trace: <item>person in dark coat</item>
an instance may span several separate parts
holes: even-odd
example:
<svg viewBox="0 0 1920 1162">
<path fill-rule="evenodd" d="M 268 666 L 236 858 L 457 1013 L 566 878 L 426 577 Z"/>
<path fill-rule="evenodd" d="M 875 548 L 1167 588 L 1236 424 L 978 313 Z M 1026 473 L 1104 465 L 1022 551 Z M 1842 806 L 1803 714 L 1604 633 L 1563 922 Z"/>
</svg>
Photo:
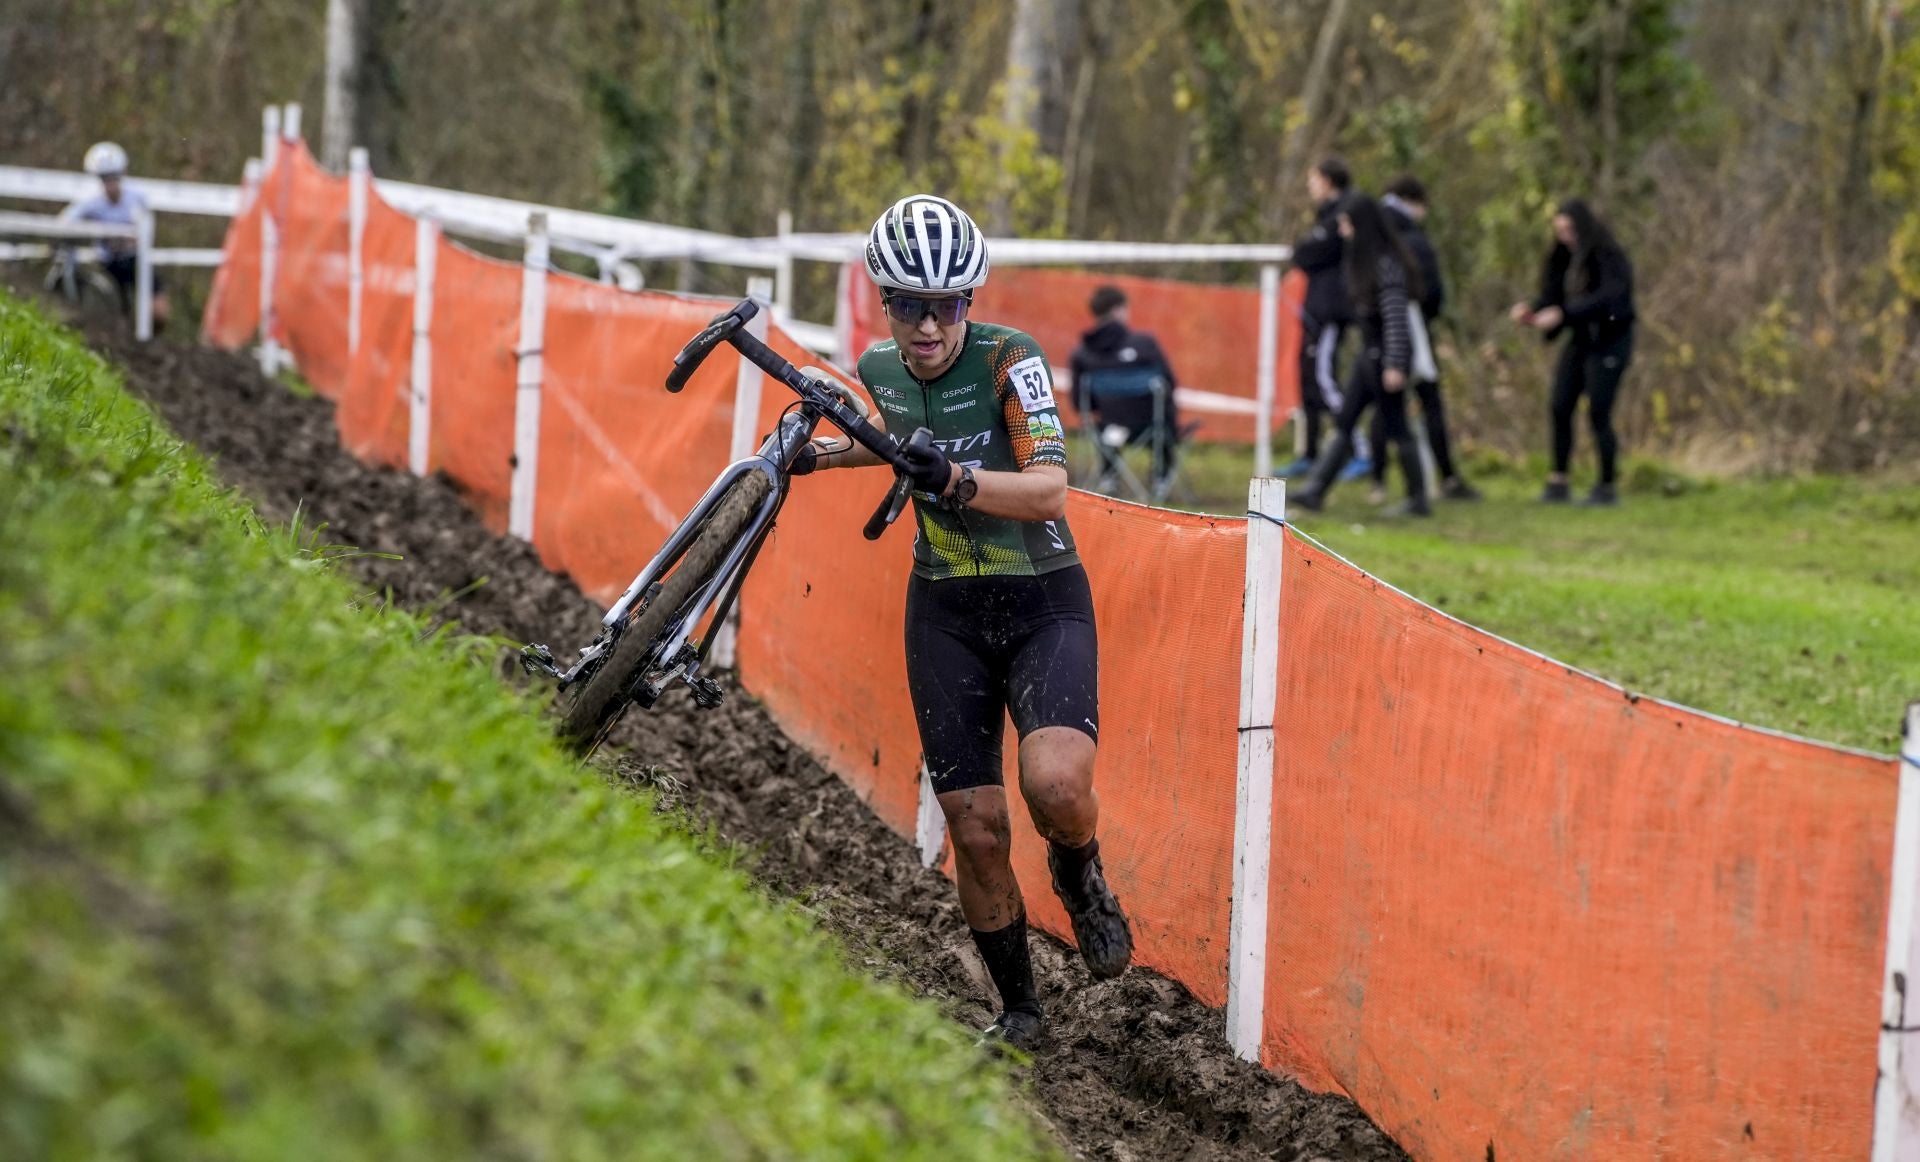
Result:
<svg viewBox="0 0 1920 1162">
<path fill-rule="evenodd" d="M 1158 372 L 1165 385 L 1161 416 L 1164 438 L 1155 443 L 1154 486 L 1157 494 L 1166 486 L 1172 466 L 1174 448 L 1181 431 L 1173 391 L 1179 384 L 1167 357 L 1154 335 L 1130 327 L 1130 308 L 1125 293 L 1116 286 L 1105 285 L 1096 289 L 1088 305 L 1097 323 L 1082 334 L 1080 344 L 1069 358 L 1076 409 L 1098 411 L 1085 389 L 1088 374 L 1111 370 L 1149 369 Z"/>
<path fill-rule="evenodd" d="M 1348 314 L 1342 263 L 1343 243 L 1337 229 L 1338 206 L 1351 187 L 1351 172 L 1343 160 L 1332 156 L 1321 161 L 1308 172 L 1308 192 L 1315 205 L 1315 224 L 1293 245 L 1293 263 L 1309 279 L 1302 309 L 1302 340 L 1299 361 L 1299 381 L 1305 438 L 1304 456 L 1283 470 L 1282 476 L 1297 476 L 1309 471 L 1320 455 L 1324 420 L 1339 409 L 1342 396 L 1335 362 Z"/>
<path fill-rule="evenodd" d="M 1336 428 L 1304 489 L 1290 499 L 1301 508 L 1318 512 L 1350 457 L 1361 416 L 1371 406 L 1383 412 L 1385 437 L 1397 445 L 1408 494 L 1400 514 L 1424 517 L 1430 515 L 1422 462 L 1406 421 L 1406 399 L 1415 352 L 1409 303 L 1418 301 L 1422 292 L 1417 264 L 1404 243 L 1388 223 L 1377 201 L 1357 193 L 1342 201 L 1337 224 L 1344 241 L 1343 270 L 1347 292 L 1364 342 L 1346 383 Z"/>
<path fill-rule="evenodd" d="M 1416 374 L 1412 383 L 1420 402 L 1422 421 L 1440 481 L 1440 496 L 1456 500 L 1479 500 L 1481 494 L 1462 478 L 1453 459 L 1437 368 L 1437 351 L 1432 342 L 1433 329 L 1445 306 L 1444 286 L 1437 255 L 1423 227 L 1428 208 L 1425 187 L 1413 176 L 1405 174 L 1391 183 L 1380 202 L 1389 222 L 1407 246 L 1420 273 L 1423 290 L 1419 303 L 1428 350 L 1435 356 L 1432 378 Z M 1372 472 L 1377 500 L 1383 500 L 1389 456 L 1382 411 L 1375 410 L 1370 430 L 1374 456 Z"/>
<path fill-rule="evenodd" d="M 1540 499 L 1550 504 L 1570 501 L 1568 471 L 1573 441 L 1573 421 L 1579 399 L 1584 394 L 1599 461 L 1599 479 L 1583 503 L 1594 505 L 1616 505 L 1618 442 L 1611 417 L 1623 377 L 1632 360 L 1635 317 L 1632 263 L 1610 230 L 1583 199 L 1570 199 L 1561 205 L 1553 218 L 1554 243 L 1543 265 L 1539 295 L 1531 302 L 1515 302 L 1509 314 L 1515 321 L 1541 331 L 1549 342 L 1565 333 L 1567 339 L 1556 365 L 1550 399 L 1552 427 L 1552 469 Z"/>
</svg>

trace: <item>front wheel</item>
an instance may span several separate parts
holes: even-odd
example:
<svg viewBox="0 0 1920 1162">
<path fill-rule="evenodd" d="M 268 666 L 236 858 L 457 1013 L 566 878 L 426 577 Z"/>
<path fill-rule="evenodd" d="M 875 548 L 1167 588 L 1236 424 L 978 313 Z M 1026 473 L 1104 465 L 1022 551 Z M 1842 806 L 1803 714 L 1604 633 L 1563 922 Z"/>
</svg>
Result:
<svg viewBox="0 0 1920 1162">
<path fill-rule="evenodd" d="M 713 509 L 704 526 L 652 599 L 628 621 L 611 656 L 586 678 L 563 695 L 563 708 L 558 734 L 567 745 L 579 752 L 591 751 L 627 703 L 633 684 L 662 661 L 658 656 L 661 643 L 695 597 L 715 575 L 765 499 L 773 483 L 765 473 L 754 471 L 735 481 Z"/>
</svg>

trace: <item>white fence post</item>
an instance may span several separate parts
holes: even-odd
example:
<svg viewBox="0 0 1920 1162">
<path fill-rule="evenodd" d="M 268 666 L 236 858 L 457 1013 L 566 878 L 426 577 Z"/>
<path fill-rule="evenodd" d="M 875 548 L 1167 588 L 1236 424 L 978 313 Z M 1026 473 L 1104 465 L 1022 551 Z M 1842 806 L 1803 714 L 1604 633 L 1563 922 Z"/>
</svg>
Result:
<svg viewBox="0 0 1920 1162">
<path fill-rule="evenodd" d="M 1278 342 L 1280 271 L 1278 265 L 1262 266 L 1260 274 L 1260 316 L 1258 334 L 1256 433 L 1254 474 L 1259 478 L 1272 475 L 1271 450 Z"/>
<path fill-rule="evenodd" d="M 1226 1025 L 1228 1039 L 1237 1057 L 1258 1063 L 1264 1016 L 1275 743 L 1274 732 L 1279 669 L 1281 584 L 1285 531 L 1285 482 L 1269 477 L 1257 477 L 1249 487 L 1237 781 Z"/>
<path fill-rule="evenodd" d="M 154 217 L 150 209 L 141 206 L 135 212 L 136 247 L 135 335 L 137 340 L 145 342 L 153 337 L 153 275 Z"/>
<path fill-rule="evenodd" d="M 284 138 L 289 142 L 301 140 L 301 124 L 302 106 L 297 102 L 290 102 L 285 104 L 282 120 L 282 130 Z"/>
<path fill-rule="evenodd" d="M 244 215 L 254 204 L 259 197 L 263 164 L 260 158 L 251 158 L 244 164 L 239 202 L 234 216 Z"/>
<path fill-rule="evenodd" d="M 549 242 L 546 212 L 530 213 L 523 264 L 523 287 L 517 359 L 518 367 L 508 532 L 525 540 L 533 539 L 541 418 L 544 330 Z"/>
<path fill-rule="evenodd" d="M 416 220 L 416 253 L 415 258 L 409 440 L 409 468 L 417 476 L 425 476 L 429 469 L 432 370 L 431 327 L 434 288 L 440 227 L 436 221 L 423 217 Z"/>
<path fill-rule="evenodd" d="M 784 324 L 792 319 L 793 297 L 794 260 L 791 253 L 783 248 L 778 259 L 775 275 L 776 280 L 771 298 L 776 321 Z M 777 236 L 784 238 L 792 233 L 793 218 L 790 210 L 783 209 L 778 212 L 776 223 Z"/>
<path fill-rule="evenodd" d="M 853 351 L 853 320 L 849 302 L 852 283 L 852 264 L 844 263 L 839 266 L 836 283 L 833 324 L 836 359 L 841 367 L 851 369 L 862 352 Z"/>
<path fill-rule="evenodd" d="M 758 424 L 764 375 L 756 365 L 744 358 L 739 361 L 730 443 L 730 458 L 736 460 L 752 455 L 758 445 Z M 748 295 L 763 307 L 745 326 L 749 334 L 764 341 L 768 331 L 768 315 L 776 284 L 764 275 L 749 278 Z M 716 668 L 732 668 L 736 662 L 737 631 L 740 609 L 737 601 L 716 637 L 709 657 Z"/>
<path fill-rule="evenodd" d="M 281 112 L 279 107 L 269 105 L 263 112 L 263 179 L 258 195 L 262 199 L 261 230 L 261 252 L 259 286 L 259 318 L 260 340 L 257 359 L 264 375 L 274 375 L 280 363 L 274 333 L 274 290 L 277 279 L 278 229 L 274 216 L 275 198 L 264 186 L 264 175 L 272 173 L 277 161 L 281 138 Z"/>
<path fill-rule="evenodd" d="M 1913 1039 L 1920 1031 L 1920 1003 L 1909 1003 L 1920 996 L 1913 974 L 1920 960 L 1915 913 L 1920 912 L 1920 701 L 1908 705 L 1903 726 L 1888 910 L 1888 925 L 1872 1152 L 1872 1162 L 1905 1162 L 1920 1158 L 1920 1046 Z"/>
<path fill-rule="evenodd" d="M 363 241 L 368 209 L 368 196 L 371 180 L 368 150 L 356 147 L 349 152 L 349 276 L 348 352 L 350 357 L 357 352 L 361 335 L 364 271 Z"/>
<path fill-rule="evenodd" d="M 764 375 L 757 365 L 743 358 L 739 361 L 730 445 L 730 456 L 736 460 L 752 454 L 757 445 L 759 414 Z M 763 308 L 745 326 L 749 334 L 764 341 L 768 332 L 768 307 L 775 292 L 775 281 L 763 276 L 755 276 L 748 280 L 748 295 Z"/>
<path fill-rule="evenodd" d="M 262 151 L 261 156 L 264 168 L 270 171 L 276 163 L 281 135 L 281 111 L 278 106 L 268 105 L 263 109 L 262 120 Z"/>
</svg>

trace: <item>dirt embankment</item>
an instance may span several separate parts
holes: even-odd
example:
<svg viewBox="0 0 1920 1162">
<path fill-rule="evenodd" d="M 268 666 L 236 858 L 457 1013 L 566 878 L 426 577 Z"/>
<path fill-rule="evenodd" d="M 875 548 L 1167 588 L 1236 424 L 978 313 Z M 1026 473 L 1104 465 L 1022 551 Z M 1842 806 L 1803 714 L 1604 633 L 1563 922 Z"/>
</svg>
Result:
<svg viewBox="0 0 1920 1162">
<path fill-rule="evenodd" d="M 414 609 L 437 608 L 471 630 L 570 650 L 590 639 L 599 612 L 565 579 L 545 571 L 529 545 L 489 533 L 446 482 L 367 468 L 337 444 L 330 405 L 267 381 L 244 356 L 170 342 L 136 346 L 118 334 L 95 333 L 94 344 L 124 369 L 131 389 L 154 405 L 174 431 L 214 457 L 224 481 L 246 492 L 269 519 L 327 525 L 321 540 L 401 558 L 359 557 L 349 564 L 362 583 Z M 870 814 L 853 793 L 782 735 L 757 703 L 736 688 L 722 710 L 702 713 L 677 696 L 651 714 L 630 713 L 616 736 L 616 776 L 636 781 L 677 780 L 692 811 L 755 854 L 753 871 L 772 891 L 797 900 L 843 940 L 855 961 L 877 975 L 900 980 L 976 1028 L 990 1019 L 988 987 L 966 953 L 971 946 L 949 882 L 919 867 L 913 848 Z M 1115 982 L 1093 983 L 1069 949 L 1046 938 L 1036 942 L 1036 964 L 1049 1014 L 1050 1038 L 1030 1073 L 1035 1104 L 1071 1152 L 1088 1159 L 1404 1159 L 1404 1154 L 1348 1100 L 1321 1096 L 1233 1058 L 1221 1037 L 1222 1019 L 1173 982 L 1136 968 Z"/>
</svg>

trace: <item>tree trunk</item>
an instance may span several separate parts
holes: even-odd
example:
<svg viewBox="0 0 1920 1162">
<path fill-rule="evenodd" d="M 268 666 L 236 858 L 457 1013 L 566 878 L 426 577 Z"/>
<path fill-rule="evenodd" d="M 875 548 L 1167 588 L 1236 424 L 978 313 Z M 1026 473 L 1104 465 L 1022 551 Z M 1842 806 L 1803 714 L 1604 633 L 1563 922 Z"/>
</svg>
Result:
<svg viewBox="0 0 1920 1162">
<path fill-rule="evenodd" d="M 1598 72 L 1598 110 L 1600 143 L 1596 187 L 1603 205 L 1611 206 L 1616 189 L 1619 151 L 1618 76 L 1621 59 L 1624 52 L 1627 14 L 1624 0 L 1606 0 L 1598 14 L 1601 49 Z"/>
<path fill-rule="evenodd" d="M 1004 88 L 1003 119 L 1009 131 L 1009 140 L 1019 131 L 1031 132 L 1044 152 L 1057 156 L 1062 152 L 1068 117 L 1068 58 L 1079 36 L 1079 0 L 1016 0 L 1008 50 Z M 994 201 L 991 230 L 1003 234 L 1011 232 L 1010 200 L 1004 195 Z"/>
<path fill-rule="evenodd" d="M 1286 211 L 1304 172 L 1306 152 L 1315 142 L 1330 88 L 1334 62 L 1350 5 L 1349 0 L 1330 0 L 1320 26 L 1311 60 L 1302 89 L 1300 118 L 1286 138 L 1279 161 L 1269 215 L 1269 227 L 1277 232 L 1288 218 Z"/>
<path fill-rule="evenodd" d="M 1860 206 L 1866 200 L 1873 166 L 1873 149 L 1881 87 L 1891 51 L 1887 40 L 1890 33 L 1888 0 L 1860 0 L 1849 6 L 1846 18 L 1849 44 L 1849 102 L 1845 167 L 1841 190 L 1842 207 Z"/>
<path fill-rule="evenodd" d="M 320 161 L 329 169 L 342 173 L 347 168 L 349 152 L 356 143 L 359 128 L 364 46 L 362 0 L 328 0 L 326 15 L 326 47 L 324 99 Z"/>
</svg>

